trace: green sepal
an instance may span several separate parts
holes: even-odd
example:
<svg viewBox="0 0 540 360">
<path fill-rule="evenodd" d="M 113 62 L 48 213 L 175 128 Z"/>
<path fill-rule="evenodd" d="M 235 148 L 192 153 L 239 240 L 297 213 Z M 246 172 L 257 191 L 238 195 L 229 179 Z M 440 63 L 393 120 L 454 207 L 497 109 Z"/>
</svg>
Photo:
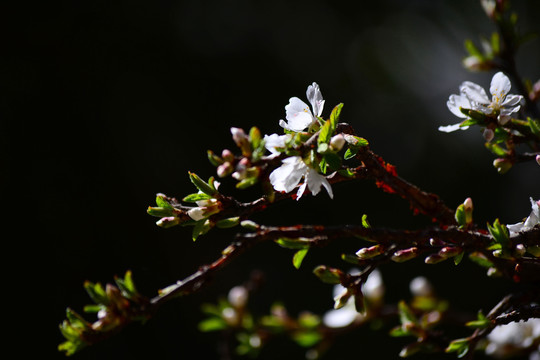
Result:
<svg viewBox="0 0 540 360">
<path fill-rule="evenodd" d="M 231 228 L 236 226 L 240 224 L 240 217 L 230 217 L 232 218 L 228 218 L 217 221 L 215 225 L 216 225 L 217 228 Z"/>
<path fill-rule="evenodd" d="M 184 197 L 182 201 L 187 202 L 195 202 L 203 200 L 207 200 L 212 199 L 212 196 L 209 195 L 205 193 L 193 193 Z"/>
<path fill-rule="evenodd" d="M 466 121 L 462 122 L 461 127 L 466 126 L 468 126 L 476 124 L 484 124 L 488 116 L 482 112 L 470 109 L 468 109 L 460 108 L 460 111 L 464 114 L 470 117 L 471 119 L 476 120 L 476 122 L 471 124 L 467 123 L 466 122 Z"/>
<path fill-rule="evenodd" d="M 341 270 L 323 265 L 319 265 L 312 271 L 322 282 L 330 284 L 340 284 L 341 280 L 344 276 L 344 274 Z"/>
<path fill-rule="evenodd" d="M 480 124 L 478 120 L 469 118 L 460 123 L 460 127 L 463 127 L 476 125 Z M 470 110 L 466 109 L 460 108 L 460 111 L 466 115 L 468 115 L 468 111 Z"/>
<path fill-rule="evenodd" d="M 293 264 L 293 266 L 297 269 L 299 269 L 304 259 L 308 252 L 309 248 L 305 248 L 297 251 L 294 255 L 292 260 Z"/>
<path fill-rule="evenodd" d="M 197 175 L 195 173 L 189 172 L 189 176 L 192 183 L 202 192 L 208 195 L 213 196 L 217 194 L 218 193 L 216 189 L 209 183 L 214 183 L 213 182 L 213 178 L 212 177 L 208 183 L 203 180 Z"/>
</svg>

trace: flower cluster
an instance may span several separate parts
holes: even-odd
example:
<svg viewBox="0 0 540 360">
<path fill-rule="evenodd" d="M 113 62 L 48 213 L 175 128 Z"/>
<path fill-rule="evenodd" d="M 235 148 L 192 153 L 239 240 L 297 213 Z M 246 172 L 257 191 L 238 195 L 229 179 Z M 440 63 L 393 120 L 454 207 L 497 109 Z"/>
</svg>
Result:
<svg viewBox="0 0 540 360">
<path fill-rule="evenodd" d="M 498 72 L 493 76 L 490 87 L 490 92 L 492 96 L 491 101 L 484 89 L 479 85 L 469 81 L 462 82 L 459 95 L 454 94 L 450 96 L 447 102 L 448 109 L 456 116 L 465 119 L 469 116 L 461 110 L 473 110 L 481 113 L 487 116 L 496 117 L 500 125 L 504 125 L 514 116 L 519 112 L 520 108 L 519 104 L 523 99 L 523 95 L 515 95 L 509 94 L 511 87 L 510 79 L 503 72 Z M 452 125 L 439 127 L 439 131 L 446 132 L 452 132 L 459 129 L 465 130 L 469 127 L 460 123 Z"/>
</svg>

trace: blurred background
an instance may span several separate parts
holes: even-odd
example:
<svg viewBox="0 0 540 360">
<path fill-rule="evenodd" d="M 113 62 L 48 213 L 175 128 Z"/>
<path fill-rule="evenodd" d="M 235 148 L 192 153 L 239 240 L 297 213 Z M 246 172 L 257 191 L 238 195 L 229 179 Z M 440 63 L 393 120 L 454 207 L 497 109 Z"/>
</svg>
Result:
<svg viewBox="0 0 540 360">
<path fill-rule="evenodd" d="M 488 36 L 495 30 L 477 1 L 464 0 L 292 1 L 221 0 L 144 2 L 66 1 L 28 6 L 7 14 L 7 28 L 0 81 L 7 92 L 0 104 L 2 115 L 0 134 L 5 203 L 22 206 L 12 243 L 23 248 L 4 251 L 19 258 L 17 285 L 23 285 L 41 333 L 30 343 L 25 335 L 17 335 L 46 358 L 64 358 L 55 349 L 63 339 L 57 328 L 68 305 L 78 312 L 89 300 L 81 284 L 86 280 L 105 283 L 131 269 L 140 292 L 153 297 L 157 290 L 193 273 L 198 266 L 213 261 L 232 238 L 235 231 L 213 231 L 193 244 L 189 228 L 160 229 L 146 212 L 158 192 L 180 198 L 194 191 L 187 170 L 207 178 L 215 173 L 206 158 L 206 150 L 234 149 L 229 127 L 249 128 L 255 124 L 266 134 L 282 131 L 278 125 L 290 96 L 304 98 L 307 85 L 317 81 L 326 100 L 324 116 L 339 102 L 345 103 L 341 120 L 352 124 L 360 136 L 368 138 L 374 151 L 396 166 L 401 176 L 424 189 L 438 194 L 453 209 L 469 196 L 474 200 L 476 222 L 482 225 L 499 217 L 503 223 L 516 223 L 530 213 L 529 197 L 540 198 L 540 168 L 534 164 L 519 165 L 504 175 L 497 175 L 478 129 L 448 134 L 437 131 L 438 126 L 459 122 L 446 108 L 446 100 L 467 79 L 488 88 L 493 73 L 470 73 L 461 66 L 466 38 L 478 44 L 482 35 Z M 349 267 L 338 258 L 342 252 L 355 252 L 361 244 L 352 242 L 309 253 L 300 271 L 291 266 L 292 251 L 270 244 L 262 245 L 222 271 L 210 287 L 190 297 L 171 302 L 145 326 L 134 325 L 116 337 L 76 355 L 73 359 L 180 358 L 218 359 L 218 336 L 197 331 L 201 304 L 214 301 L 234 285 L 247 281 L 255 269 L 266 279 L 251 304 L 256 316 L 266 314 L 274 301 L 282 301 L 294 315 L 303 309 L 321 313 L 332 306 L 332 287 L 321 283 L 310 272 L 318 264 Z M 329 224 L 358 223 L 364 212 L 373 226 L 414 229 L 430 224 L 426 219 L 411 214 L 407 203 L 376 190 L 371 182 L 335 185 L 333 202 L 325 193 L 282 203 L 253 219 L 268 224 L 324 223 Z M 457 309 L 489 311 L 513 284 L 486 278 L 484 271 L 465 260 L 459 267 L 444 263 L 427 267 L 419 259 L 397 267 L 391 264 L 381 267 L 388 302 L 409 298 L 408 282 L 418 274 L 430 278 L 439 294 L 449 297 Z M 408 339 L 389 338 L 385 329 L 373 332 L 366 329 L 345 336 L 325 358 L 362 357 L 395 358 Z M 536 39 L 523 45 L 517 63 L 522 76 L 535 81 L 540 77 L 540 40 Z M 540 31 L 540 1 L 525 0 L 514 3 L 522 31 Z M 305 350 L 279 339 L 261 353 L 261 359 L 302 359 Z M 258 191 L 237 194 L 243 199 L 254 199 Z M 28 279 L 37 279 L 38 288 L 27 286 Z M 226 181 L 222 189 L 236 193 Z"/>
</svg>

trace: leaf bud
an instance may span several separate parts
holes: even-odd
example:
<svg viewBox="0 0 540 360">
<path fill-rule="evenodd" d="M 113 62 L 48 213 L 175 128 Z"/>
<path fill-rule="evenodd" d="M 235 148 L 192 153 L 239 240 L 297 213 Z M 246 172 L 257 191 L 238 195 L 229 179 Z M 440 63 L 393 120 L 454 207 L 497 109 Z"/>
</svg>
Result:
<svg viewBox="0 0 540 360">
<path fill-rule="evenodd" d="M 400 262 L 404 262 L 414 258 L 417 257 L 418 253 L 418 248 L 416 247 L 412 247 L 408 249 L 399 250 L 394 253 L 391 258 L 392 261 L 400 263 Z"/>
<path fill-rule="evenodd" d="M 336 151 L 340 151 L 343 147 L 346 141 L 343 135 L 341 134 L 336 134 L 338 135 L 333 136 L 330 141 L 330 146 L 332 150 Z"/>
<path fill-rule="evenodd" d="M 443 247 L 438 253 L 438 255 L 443 256 L 441 257 L 448 258 L 453 257 L 461 253 L 462 251 L 462 249 L 458 247 Z"/>
<path fill-rule="evenodd" d="M 443 261 L 447 259 L 447 257 L 442 256 L 438 254 L 432 254 L 425 258 L 425 263 L 428 264 L 435 264 Z"/>
</svg>

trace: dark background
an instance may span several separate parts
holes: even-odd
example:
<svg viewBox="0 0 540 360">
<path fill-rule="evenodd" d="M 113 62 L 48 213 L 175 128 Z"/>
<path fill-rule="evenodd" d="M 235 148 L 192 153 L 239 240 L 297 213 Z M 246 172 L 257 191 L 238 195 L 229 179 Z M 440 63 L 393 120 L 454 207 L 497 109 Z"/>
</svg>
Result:
<svg viewBox="0 0 540 360">
<path fill-rule="evenodd" d="M 530 212 L 529 197 L 540 198 L 540 170 L 536 164 L 517 165 L 509 174 L 497 175 L 478 129 L 449 134 L 438 132 L 437 127 L 459 121 L 446 109 L 446 100 L 467 79 L 488 88 L 492 73 L 468 73 L 461 65 L 466 37 L 476 41 L 495 30 L 477 2 L 468 0 L 347 2 L 343 1 L 200 1 L 148 2 L 65 1 L 34 5 L 20 3 L 15 12 L 4 12 L 5 39 L 0 85 L 7 91 L 0 104 L 3 201 L 14 221 L 6 221 L 6 260 L 18 260 L 6 276 L 24 289 L 15 293 L 29 304 L 16 314 L 15 324 L 23 326 L 14 336 L 25 344 L 20 352 L 38 351 L 42 358 L 60 357 L 55 348 L 63 340 L 57 328 L 68 305 L 78 311 L 89 301 L 82 287 L 84 280 L 107 282 L 131 268 L 140 291 L 152 297 L 157 290 L 191 274 L 198 266 L 214 260 L 232 237 L 234 231 L 213 231 L 193 244 L 188 228 L 159 229 L 145 212 L 158 191 L 180 198 L 194 191 L 186 172 L 193 171 L 206 178 L 214 173 L 204 153 L 234 147 L 229 132 L 231 126 L 247 128 L 255 125 L 268 134 L 281 131 L 278 122 L 291 95 L 305 99 L 306 86 L 317 81 L 326 100 L 324 116 L 339 102 L 346 104 L 341 117 L 371 142 L 373 150 L 395 165 L 402 177 L 440 196 L 453 208 L 470 196 L 475 202 L 475 219 L 479 225 L 499 217 L 503 223 L 517 223 Z M 201 359 L 216 359 L 216 335 L 198 333 L 197 324 L 203 317 L 199 304 L 213 301 L 231 287 L 248 279 L 252 270 L 261 270 L 266 280 L 253 303 L 257 315 L 265 314 L 275 299 L 286 303 L 293 315 L 304 309 L 320 313 L 332 306 L 331 287 L 316 280 L 310 270 L 319 263 L 340 266 L 339 253 L 358 251 L 359 243 L 311 252 L 298 272 L 290 264 L 292 252 L 269 243 L 261 246 L 223 270 L 211 287 L 191 297 L 171 302 L 146 326 L 133 326 L 114 338 L 76 355 L 74 359 L 153 358 L 172 359 L 197 357 Z M 374 226 L 414 229 L 428 224 L 428 220 L 411 215 L 407 203 L 376 190 L 369 182 L 334 186 L 335 200 L 331 202 L 325 193 L 279 204 L 254 219 L 269 224 L 322 223 L 330 224 L 357 223 L 365 212 Z M 458 267 L 445 263 L 428 267 L 418 259 L 407 264 L 382 266 L 389 302 L 408 297 L 408 282 L 420 273 L 433 280 L 439 294 L 450 297 L 457 309 L 489 310 L 512 285 L 486 278 L 483 270 L 465 261 Z M 360 331 L 346 337 L 327 358 L 342 358 L 344 353 L 370 358 L 394 358 L 408 339 L 390 339 L 385 331 Z M 523 76 L 535 80 L 540 77 L 540 47 L 537 39 L 524 45 L 517 62 Z M 540 3 L 532 0 L 515 2 L 522 30 L 539 30 Z M 261 358 L 302 358 L 303 350 L 283 340 L 261 353 Z M 238 195 L 252 199 L 256 192 Z M 223 189 L 235 193 L 226 181 Z"/>
</svg>

